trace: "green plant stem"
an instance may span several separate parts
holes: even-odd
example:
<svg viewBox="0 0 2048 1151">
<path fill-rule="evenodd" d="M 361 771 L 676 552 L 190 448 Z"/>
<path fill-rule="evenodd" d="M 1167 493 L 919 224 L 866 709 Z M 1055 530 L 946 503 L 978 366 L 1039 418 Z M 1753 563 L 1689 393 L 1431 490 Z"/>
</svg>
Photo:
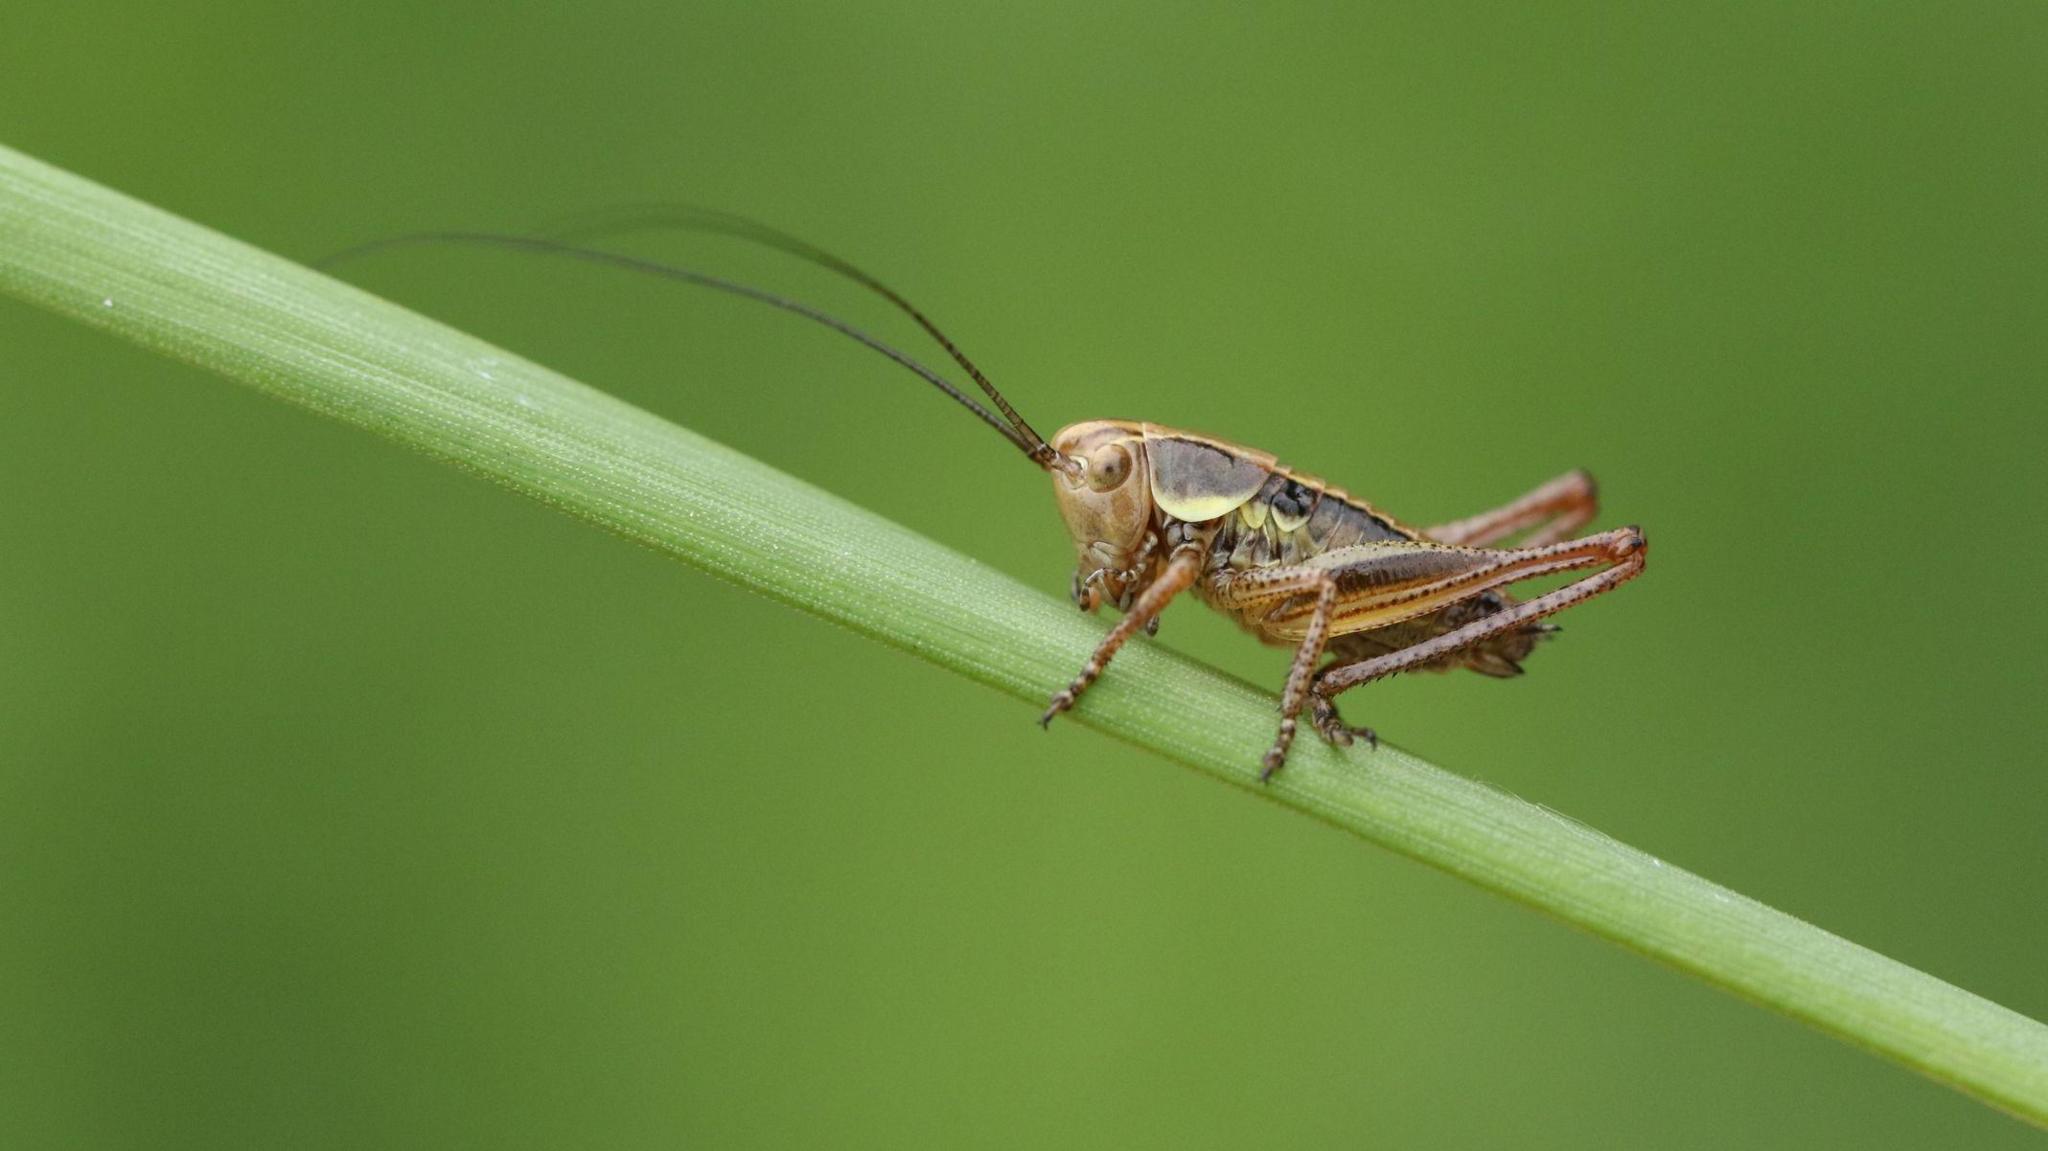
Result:
<svg viewBox="0 0 2048 1151">
<path fill-rule="evenodd" d="M 289 401 L 409 444 L 691 564 L 950 668 L 1036 706 L 1069 677 L 1102 628 L 1058 601 L 829 494 L 597 391 L 358 290 L 0 147 L 0 289 Z M 1891 1058 L 2038 1124 L 2048 1124 L 2048 1027 L 1697 877 L 1550 812 L 1387 748 L 1343 754 L 1306 739 L 1270 787 L 1254 778 L 1273 723 L 1271 696 L 1154 645 L 1132 644 L 1072 719 L 1293 808 L 1630 947 Z"/>
</svg>

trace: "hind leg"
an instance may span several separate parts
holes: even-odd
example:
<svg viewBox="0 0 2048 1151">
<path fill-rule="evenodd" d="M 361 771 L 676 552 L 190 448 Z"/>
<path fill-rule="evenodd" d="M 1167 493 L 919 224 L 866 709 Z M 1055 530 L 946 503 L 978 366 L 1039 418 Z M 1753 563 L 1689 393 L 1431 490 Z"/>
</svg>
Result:
<svg viewBox="0 0 2048 1151">
<path fill-rule="evenodd" d="M 1319 734 L 1333 746 L 1348 747 L 1357 739 L 1363 739 L 1369 747 L 1376 747 L 1378 742 L 1376 732 L 1371 727 L 1347 725 L 1343 720 L 1334 701 L 1312 684 L 1310 698 L 1311 722 Z"/>
<path fill-rule="evenodd" d="M 1564 540 L 1590 522 L 1597 512 L 1597 485 L 1588 472 L 1575 469 L 1542 485 L 1507 505 L 1464 519 L 1428 528 L 1423 532 L 1428 538 L 1442 543 L 1475 547 L 1489 546 L 1522 531 L 1532 530 L 1521 546 L 1539 546 Z"/>
<path fill-rule="evenodd" d="M 1281 734 L 1262 763 L 1261 779 L 1270 778 L 1284 763 L 1298 713 L 1311 694 L 1325 701 L 1314 708 L 1311 719 L 1325 737 L 1340 743 L 1355 733 L 1338 722 L 1328 698 L 1358 679 L 1344 680 L 1357 669 L 1386 667 L 1375 675 L 1442 662 L 1468 647 L 1606 589 L 1595 582 L 1619 583 L 1640 566 L 1640 536 L 1634 529 L 1621 529 L 1585 538 L 1536 547 L 1491 550 L 1448 546 L 1431 542 L 1389 541 L 1338 548 L 1289 566 L 1213 575 L 1204 596 L 1213 606 L 1238 613 L 1271 639 L 1296 639 L 1301 644 L 1283 696 Z M 1612 568 L 1536 600 L 1493 608 L 1488 596 L 1505 586 L 1525 580 L 1592 567 Z M 1377 634 L 1400 647 L 1383 655 L 1360 659 L 1357 654 L 1311 678 L 1312 668 L 1331 632 L 1341 635 Z M 1454 612 L 1452 629 L 1432 635 L 1414 630 L 1413 622 L 1447 612 Z M 1459 609 L 1481 603 L 1489 614 L 1472 615 Z"/>
<path fill-rule="evenodd" d="M 1532 599 L 1504 606 L 1501 610 L 1421 642 L 1377 656 L 1326 668 L 1310 688 L 1317 701 L 1326 702 L 1344 690 L 1403 671 L 1427 666 L 1483 642 L 1613 589 L 1639 574 L 1644 568 L 1646 546 L 1639 530 L 1631 527 L 1604 532 L 1579 540 L 1526 550 L 1532 555 L 1570 555 L 1570 567 L 1603 566 L 1602 570 Z M 1315 713 L 1335 721 L 1334 703 L 1326 713 L 1318 702 Z M 1550 570 L 1566 570 L 1566 564 L 1552 564 Z"/>
</svg>

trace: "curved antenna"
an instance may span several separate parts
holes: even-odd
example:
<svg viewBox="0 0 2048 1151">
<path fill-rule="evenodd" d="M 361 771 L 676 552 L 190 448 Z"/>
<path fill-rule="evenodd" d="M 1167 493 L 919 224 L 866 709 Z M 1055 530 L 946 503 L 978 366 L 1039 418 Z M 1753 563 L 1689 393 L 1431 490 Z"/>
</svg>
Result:
<svg viewBox="0 0 2048 1151">
<path fill-rule="evenodd" d="M 501 233 L 444 231 L 415 233 L 376 240 L 342 250 L 315 262 L 313 267 L 328 268 L 388 249 L 434 244 L 474 245 L 553 255 L 601 264 L 726 292 L 801 316 L 848 336 L 916 374 L 964 406 L 1042 466 L 1053 453 L 1042 439 L 1026 439 L 1023 434 L 976 402 L 929 367 L 850 324 L 800 302 L 761 289 L 683 267 L 549 239 Z"/>
<path fill-rule="evenodd" d="M 547 237 L 566 242 L 625 232 L 671 229 L 683 229 L 721 234 L 758 243 L 831 270 L 877 293 L 913 319 L 979 386 L 1023 439 L 1031 444 L 1030 455 L 1043 467 L 1054 467 L 1056 453 L 1036 431 L 1028 424 L 977 366 L 923 312 L 896 291 L 853 264 L 798 237 L 738 213 L 681 203 L 653 203 L 616 208 L 563 218 L 540 230 Z"/>
</svg>

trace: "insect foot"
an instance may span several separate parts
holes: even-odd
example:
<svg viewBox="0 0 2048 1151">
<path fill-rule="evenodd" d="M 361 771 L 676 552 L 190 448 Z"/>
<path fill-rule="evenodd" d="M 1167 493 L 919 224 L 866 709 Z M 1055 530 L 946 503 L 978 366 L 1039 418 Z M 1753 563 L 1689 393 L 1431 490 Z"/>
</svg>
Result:
<svg viewBox="0 0 2048 1151">
<path fill-rule="evenodd" d="M 1075 701 L 1075 693 L 1069 689 L 1064 689 L 1052 696 L 1048 707 L 1038 721 L 1042 729 L 1049 730 L 1049 725 L 1056 716 L 1072 707 Z"/>
<path fill-rule="evenodd" d="M 1079 675 L 1069 685 L 1053 695 L 1046 710 L 1039 719 L 1041 728 L 1049 730 L 1049 725 L 1055 717 L 1073 707 L 1081 694 L 1101 673 L 1101 663 L 1092 658 Z"/>
<path fill-rule="evenodd" d="M 1334 703 L 1324 696 L 1317 695 L 1312 697 L 1312 721 L 1319 734 L 1333 746 L 1350 747 L 1356 738 L 1363 738 L 1369 747 L 1377 747 L 1377 735 L 1371 727 L 1352 727 L 1343 722 Z"/>
<path fill-rule="evenodd" d="M 1288 748 L 1292 741 L 1296 726 L 1296 719 L 1290 716 L 1281 721 L 1279 734 L 1273 747 L 1262 757 L 1260 779 L 1262 783 L 1268 782 L 1284 765 Z"/>
</svg>

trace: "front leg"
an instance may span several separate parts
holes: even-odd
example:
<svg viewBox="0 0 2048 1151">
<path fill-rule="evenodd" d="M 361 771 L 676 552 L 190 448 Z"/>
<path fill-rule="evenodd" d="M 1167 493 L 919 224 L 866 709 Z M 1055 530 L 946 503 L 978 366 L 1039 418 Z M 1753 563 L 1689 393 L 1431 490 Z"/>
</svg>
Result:
<svg viewBox="0 0 2048 1151">
<path fill-rule="evenodd" d="M 1129 610 L 1102 640 L 1077 677 L 1065 688 L 1054 695 L 1040 721 L 1041 726 L 1048 726 L 1054 717 L 1073 706 L 1081 695 L 1099 676 L 1117 650 L 1140 628 L 1150 628 L 1168 602 L 1193 584 L 1202 566 L 1199 548 L 1185 547 L 1173 554 L 1161 576 L 1145 587 Z"/>
</svg>

